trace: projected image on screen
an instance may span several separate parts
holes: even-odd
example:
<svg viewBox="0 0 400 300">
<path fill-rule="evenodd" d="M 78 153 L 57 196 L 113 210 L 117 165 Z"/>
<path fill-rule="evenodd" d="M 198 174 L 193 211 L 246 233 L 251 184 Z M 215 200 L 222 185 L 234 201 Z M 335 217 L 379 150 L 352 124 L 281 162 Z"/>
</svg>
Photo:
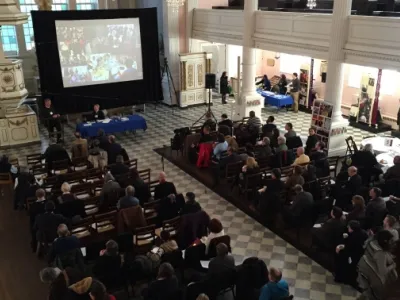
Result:
<svg viewBox="0 0 400 300">
<path fill-rule="evenodd" d="M 70 87 L 108 83 L 123 81 L 143 80 L 141 43 L 139 18 L 130 18 L 128 19 L 110 19 L 88 20 L 56 21 L 56 28 L 58 47 L 64 87 Z"/>
</svg>

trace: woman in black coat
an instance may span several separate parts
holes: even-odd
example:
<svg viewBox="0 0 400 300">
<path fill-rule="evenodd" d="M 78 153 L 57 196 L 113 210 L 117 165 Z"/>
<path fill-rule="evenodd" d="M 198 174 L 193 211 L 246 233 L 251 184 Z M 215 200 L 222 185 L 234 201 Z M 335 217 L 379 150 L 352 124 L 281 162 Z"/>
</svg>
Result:
<svg viewBox="0 0 400 300">
<path fill-rule="evenodd" d="M 225 72 L 222 73 L 220 80 L 220 92 L 222 96 L 222 104 L 226 104 L 226 95 L 229 94 L 228 83 L 228 78 L 225 70 Z"/>
</svg>

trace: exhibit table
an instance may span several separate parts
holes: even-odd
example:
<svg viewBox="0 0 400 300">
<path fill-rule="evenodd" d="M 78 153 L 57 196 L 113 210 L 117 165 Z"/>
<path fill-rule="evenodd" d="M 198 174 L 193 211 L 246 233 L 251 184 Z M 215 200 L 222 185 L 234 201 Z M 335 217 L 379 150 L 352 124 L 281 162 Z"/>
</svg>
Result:
<svg viewBox="0 0 400 300">
<path fill-rule="evenodd" d="M 82 137 L 93 137 L 98 135 L 99 129 L 103 129 L 106 134 L 111 134 L 119 132 L 134 131 L 139 129 L 146 130 L 147 126 L 146 120 L 142 116 L 136 115 L 130 115 L 125 117 L 119 118 L 102 120 L 97 122 L 93 122 L 81 123 L 76 126 L 76 131 L 80 133 Z"/>
<path fill-rule="evenodd" d="M 382 153 L 376 156 L 376 158 L 378 162 L 382 167 L 382 171 L 385 173 L 388 169 L 394 165 L 394 163 L 393 161 L 395 156 L 400 156 L 400 150 L 398 151 L 391 151 L 386 153 Z"/>
<path fill-rule="evenodd" d="M 377 137 L 373 137 L 362 140 L 361 144 L 364 148 L 366 144 L 371 144 L 375 153 L 377 154 L 384 153 L 392 151 L 400 152 L 400 139 L 396 138 L 386 137 L 375 136 Z"/>
<path fill-rule="evenodd" d="M 264 106 L 268 105 L 275 106 L 279 108 L 281 108 L 289 105 L 293 105 L 293 99 L 291 96 L 287 95 L 276 94 L 272 92 L 260 90 L 258 88 L 257 92 L 265 99 L 264 102 Z"/>
</svg>

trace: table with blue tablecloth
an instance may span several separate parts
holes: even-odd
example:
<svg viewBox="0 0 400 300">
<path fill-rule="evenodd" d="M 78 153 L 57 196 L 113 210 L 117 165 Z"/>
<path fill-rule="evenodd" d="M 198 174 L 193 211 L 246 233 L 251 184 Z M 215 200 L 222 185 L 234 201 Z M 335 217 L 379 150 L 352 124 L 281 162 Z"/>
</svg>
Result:
<svg viewBox="0 0 400 300">
<path fill-rule="evenodd" d="M 286 95 L 276 94 L 272 92 L 268 91 L 257 90 L 258 93 L 265 99 L 264 104 L 265 106 L 268 105 L 274 106 L 280 108 L 290 105 L 293 105 L 293 99 L 290 95 Z"/>
<path fill-rule="evenodd" d="M 142 116 L 138 115 L 130 115 L 122 118 L 102 120 L 94 123 L 93 122 L 87 123 L 81 123 L 76 126 L 76 131 L 80 133 L 82 137 L 93 137 L 98 135 L 99 129 L 103 129 L 106 134 L 111 134 L 119 132 L 134 131 L 140 129 L 147 130 L 147 125 L 146 121 Z"/>
</svg>

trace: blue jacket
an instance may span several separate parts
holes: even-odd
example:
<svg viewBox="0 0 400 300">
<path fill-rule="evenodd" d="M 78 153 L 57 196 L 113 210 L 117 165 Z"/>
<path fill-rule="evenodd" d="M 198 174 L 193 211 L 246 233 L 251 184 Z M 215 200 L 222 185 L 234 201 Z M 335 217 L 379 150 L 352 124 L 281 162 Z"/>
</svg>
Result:
<svg viewBox="0 0 400 300">
<path fill-rule="evenodd" d="M 138 205 L 139 205 L 139 200 L 135 197 L 129 196 L 125 196 L 121 198 L 120 198 L 117 204 L 117 208 L 120 209 L 122 209 L 132 207 Z"/>
<path fill-rule="evenodd" d="M 285 280 L 281 280 L 277 283 L 273 282 L 269 282 L 262 287 L 261 292 L 259 299 L 260 300 L 278 300 L 284 297 L 290 296 L 289 295 L 289 288 L 288 284 Z"/>
</svg>

